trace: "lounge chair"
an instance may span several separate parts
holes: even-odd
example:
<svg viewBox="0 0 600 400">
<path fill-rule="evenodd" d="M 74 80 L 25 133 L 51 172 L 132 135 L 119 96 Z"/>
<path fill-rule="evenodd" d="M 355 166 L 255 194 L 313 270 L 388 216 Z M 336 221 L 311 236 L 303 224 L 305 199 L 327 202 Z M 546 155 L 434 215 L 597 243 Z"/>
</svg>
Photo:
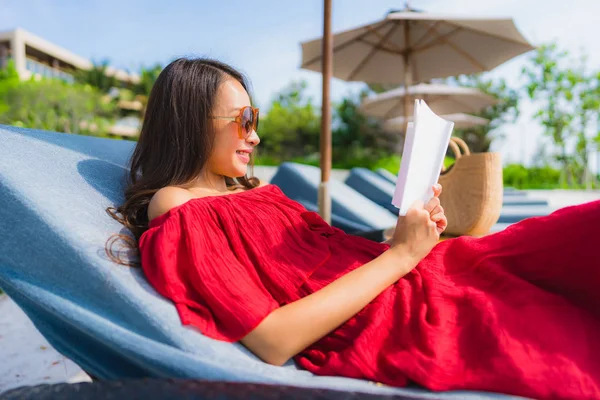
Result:
<svg viewBox="0 0 600 400">
<path fill-rule="evenodd" d="M 404 395 L 413 398 L 448 398 L 461 399 L 506 398 L 510 396 L 464 391 L 435 393 L 419 388 L 392 388 L 357 379 L 317 376 L 297 368 L 291 360 L 283 368 L 265 364 L 242 346 L 209 339 L 193 328 L 182 326 L 174 305 L 156 293 L 146 281 L 141 270 L 117 265 L 107 259 L 104 250 L 105 241 L 112 234 L 122 230 L 119 224 L 107 216 L 104 208 L 120 203 L 125 166 L 134 144 L 130 142 L 0 126 L 0 247 L 0 286 L 21 307 L 52 346 L 100 380 L 149 377 L 154 378 L 190 378 L 217 381 L 249 382 L 340 390 L 346 392 Z M 378 223 L 383 225 L 387 220 L 383 218 Z"/>
<path fill-rule="evenodd" d="M 345 181 L 346 184 L 374 202 L 396 214 L 399 212 L 391 203 L 395 187 L 385 175 L 387 174 L 380 171 L 374 172 L 364 168 L 353 168 Z M 530 201 L 524 196 L 519 196 L 509 195 L 504 197 L 503 202 L 503 207 L 498 222 L 502 224 L 508 224 L 518 222 L 528 217 L 548 215 L 552 212 L 545 200 L 539 200 L 533 199 Z M 386 172 L 393 176 L 393 174 Z"/>
<path fill-rule="evenodd" d="M 383 229 L 395 226 L 396 218 L 379 205 L 339 180 L 330 180 L 330 190 L 332 201 L 332 225 L 340 228 L 349 233 L 362 230 L 372 230 Z M 280 187 L 287 196 L 303 204 L 308 209 L 317 211 L 318 188 L 320 180 L 320 169 L 312 166 L 286 162 L 280 166 L 270 182 Z"/>
<path fill-rule="evenodd" d="M 396 175 L 387 170 L 383 168 L 378 168 L 375 172 L 390 182 L 394 184 L 396 183 L 397 177 Z"/>
<path fill-rule="evenodd" d="M 535 198 L 529 198 L 526 192 L 509 187 L 504 187 L 503 205 L 512 206 L 548 206 L 548 201 L 543 199 Z M 382 168 L 375 170 L 376 174 L 395 185 L 397 176 L 387 170 Z"/>
</svg>

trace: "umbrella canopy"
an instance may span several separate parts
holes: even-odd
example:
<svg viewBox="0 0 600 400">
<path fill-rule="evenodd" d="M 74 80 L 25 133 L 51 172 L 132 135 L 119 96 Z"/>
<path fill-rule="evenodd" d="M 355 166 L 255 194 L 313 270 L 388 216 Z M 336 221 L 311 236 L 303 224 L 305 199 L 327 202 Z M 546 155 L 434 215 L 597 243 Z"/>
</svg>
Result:
<svg viewBox="0 0 600 400">
<path fill-rule="evenodd" d="M 488 71 L 510 59 L 535 48 L 519 32 L 511 18 L 480 18 L 455 16 L 406 10 L 389 13 L 383 20 L 363 26 L 338 33 L 333 36 L 333 47 L 334 63 L 333 76 L 348 81 L 363 81 L 369 83 L 402 84 L 409 86 L 415 83 L 428 81 L 437 78 Z M 322 44 L 320 38 L 302 43 L 302 68 L 315 71 L 321 71 Z"/>
<path fill-rule="evenodd" d="M 437 78 L 487 71 L 512 58 L 535 48 L 517 31 L 512 19 L 475 18 L 416 12 L 408 8 L 401 12 L 390 12 L 382 21 L 331 35 L 331 0 L 324 0 L 324 21 L 323 38 L 302 43 L 302 68 L 323 72 L 323 110 L 322 125 L 325 126 L 330 119 L 329 85 L 331 76 L 350 81 L 363 81 L 369 83 L 400 84 L 407 86 Z M 331 167 L 331 131 L 328 125 L 323 129 L 321 141 L 321 183 L 319 193 L 319 211 L 326 221 L 330 222 L 330 203 L 327 184 Z M 409 108 L 410 96 L 405 96 L 405 111 Z M 335 61 L 332 66 L 332 56 Z"/>
<path fill-rule="evenodd" d="M 487 119 L 463 113 L 458 113 L 454 114 L 440 115 L 441 118 L 449 121 L 454 122 L 454 128 L 458 129 L 462 129 L 485 125 L 490 122 Z M 397 117 L 392 119 L 385 121 L 382 128 L 387 132 L 405 132 L 406 122 L 410 122 L 414 119 L 411 116 L 408 120 L 404 117 Z"/>
<path fill-rule="evenodd" d="M 432 111 L 439 115 L 443 114 L 464 113 L 476 113 L 489 106 L 498 103 L 496 98 L 477 89 L 439 84 L 421 84 L 408 87 L 408 94 L 405 86 L 369 97 L 363 100 L 359 110 L 366 115 L 386 119 L 413 114 L 414 103 L 411 102 L 406 113 L 404 111 L 405 106 L 404 101 L 407 94 L 412 98 L 417 98 L 425 100 Z"/>
</svg>

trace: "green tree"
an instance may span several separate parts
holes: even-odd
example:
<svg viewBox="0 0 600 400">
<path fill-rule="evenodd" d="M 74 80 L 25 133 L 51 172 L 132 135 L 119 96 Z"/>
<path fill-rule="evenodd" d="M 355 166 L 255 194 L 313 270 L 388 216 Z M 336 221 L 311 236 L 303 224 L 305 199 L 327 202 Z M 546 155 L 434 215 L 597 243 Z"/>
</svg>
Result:
<svg viewBox="0 0 600 400">
<path fill-rule="evenodd" d="M 288 160 L 319 165 L 320 138 L 321 124 L 319 109 L 306 94 L 307 82 L 301 81 L 291 83 L 277 94 L 268 109 L 265 116 L 261 117 L 260 128 L 261 144 L 257 164 L 276 164 Z M 390 163 L 394 164 L 399 163 L 397 156 L 392 159 L 395 144 L 398 140 L 397 135 L 383 132 L 377 120 L 365 117 L 358 110 L 360 101 L 368 92 L 364 91 L 358 95 L 346 97 L 338 103 L 333 104 L 332 127 L 332 163 L 335 168 L 350 168 L 356 166 L 372 168 Z"/>
<path fill-rule="evenodd" d="M 320 117 L 311 99 L 306 94 L 307 83 L 303 81 L 293 82 L 276 95 L 265 115 L 261 117 L 259 130 L 261 138 L 260 152 L 258 163 L 278 163 L 282 161 L 302 158 L 309 156 L 315 157 L 319 150 Z"/>
<path fill-rule="evenodd" d="M 104 60 L 99 63 L 93 62 L 92 68 L 88 70 L 79 70 L 75 71 L 74 76 L 76 82 L 82 84 L 87 84 L 98 89 L 103 93 L 108 93 L 111 88 L 120 86 L 120 83 L 114 75 L 107 75 L 107 71 L 109 67 L 109 60 Z"/>
<path fill-rule="evenodd" d="M 3 81 L 17 81 L 19 80 L 19 76 L 15 66 L 14 60 L 10 59 L 4 68 L 0 69 L 0 82 Z"/>
<path fill-rule="evenodd" d="M 157 79 L 159 75 L 163 69 L 162 65 L 157 63 L 153 66 L 148 68 L 144 67 L 141 68 L 140 78 L 139 82 L 135 84 L 133 88 L 133 92 L 137 95 L 141 95 L 148 96 Z"/>
<path fill-rule="evenodd" d="M 150 92 L 163 68 L 160 64 L 156 63 L 153 67 L 145 68 L 147 67 L 142 67 L 139 82 L 134 85 L 132 91 L 135 96 L 135 99 L 142 103 L 142 108 L 141 115 L 143 119 L 145 113 L 148 102 L 148 99 Z"/>
<path fill-rule="evenodd" d="M 332 141 L 333 146 L 332 153 L 332 162 L 335 166 L 343 168 L 350 168 L 354 166 L 374 167 L 380 159 L 389 157 L 393 154 L 399 138 L 397 134 L 391 134 L 383 131 L 378 119 L 367 117 L 360 113 L 359 108 L 360 104 L 368 92 L 364 90 L 356 96 L 345 97 L 339 104 L 334 105 Z"/>
<path fill-rule="evenodd" d="M 578 159 L 578 163 L 581 167 L 582 177 L 580 181 L 582 185 L 593 185 L 600 187 L 599 181 L 600 177 L 589 170 L 589 160 L 590 152 L 594 147 L 596 151 L 600 151 L 600 72 L 590 74 L 586 74 L 585 67 L 586 57 L 582 58 L 579 74 L 583 77 L 582 82 L 583 90 L 578 92 L 580 106 L 579 113 L 580 113 L 578 139 L 576 150 Z"/>
<path fill-rule="evenodd" d="M 485 152 L 489 151 L 493 140 L 505 137 L 501 130 L 504 124 L 515 122 L 519 115 L 519 110 L 518 106 L 520 97 L 518 90 L 509 86 L 505 79 L 495 79 L 487 78 L 480 74 L 462 75 L 456 78 L 450 78 L 448 81 L 460 86 L 474 88 L 478 89 L 497 98 L 497 103 L 484 109 L 480 113 L 473 114 L 486 119 L 490 122 L 485 125 L 463 129 L 455 129 L 453 135 L 460 137 L 465 140 L 473 152 Z"/>
<path fill-rule="evenodd" d="M 0 124 L 4 124 L 39 129 L 69 133 L 92 134 L 104 134 L 114 122 L 115 112 L 114 105 L 105 101 L 101 93 L 96 89 L 88 85 L 70 84 L 54 79 L 48 79 L 39 81 L 32 80 L 15 83 L 6 80 L 0 81 L 0 105 L 4 105 L 0 111 Z"/>
<path fill-rule="evenodd" d="M 588 174 L 588 147 L 592 140 L 589 133 L 598 134 L 598 113 L 600 109 L 598 82 L 600 77 L 596 74 L 590 74 L 586 71 L 585 56 L 575 68 L 570 61 L 568 52 L 560 50 L 555 43 L 541 46 L 521 72 L 527 80 L 526 87 L 527 94 L 539 107 L 534 117 L 542 124 L 544 134 L 551 138 L 554 146 L 553 159 L 562 166 L 561 183 L 570 186 L 583 183 Z"/>
<path fill-rule="evenodd" d="M 11 59 L 4 68 L 0 69 L 0 115 L 1 115 L 7 112 L 9 108 L 9 105 L 6 98 L 6 94 L 10 89 L 19 84 L 19 77 L 13 60 Z"/>
</svg>

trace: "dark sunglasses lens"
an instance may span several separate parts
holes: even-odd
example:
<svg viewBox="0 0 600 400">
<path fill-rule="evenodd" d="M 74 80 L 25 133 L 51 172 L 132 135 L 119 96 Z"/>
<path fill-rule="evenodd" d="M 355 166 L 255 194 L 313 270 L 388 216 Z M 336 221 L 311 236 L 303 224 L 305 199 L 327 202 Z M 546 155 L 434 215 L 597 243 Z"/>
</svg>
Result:
<svg viewBox="0 0 600 400">
<path fill-rule="evenodd" d="M 251 108 L 250 107 L 246 107 L 243 112 L 242 119 L 242 126 L 244 130 L 245 135 L 247 138 L 250 134 L 253 128 L 253 113 Z"/>
<path fill-rule="evenodd" d="M 257 110 L 254 123 L 254 129 L 257 133 L 258 132 L 259 118 L 259 113 Z"/>
</svg>

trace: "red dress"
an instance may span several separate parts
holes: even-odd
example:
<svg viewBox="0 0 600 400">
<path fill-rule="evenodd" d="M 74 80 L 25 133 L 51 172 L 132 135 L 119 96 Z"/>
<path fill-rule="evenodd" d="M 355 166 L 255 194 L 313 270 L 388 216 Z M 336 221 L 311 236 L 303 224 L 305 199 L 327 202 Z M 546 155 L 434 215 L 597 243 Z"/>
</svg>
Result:
<svg viewBox="0 0 600 400">
<path fill-rule="evenodd" d="M 361 378 L 401 387 L 413 382 L 433 390 L 465 389 L 498 392 L 538 398 L 600 398 L 600 201 L 559 210 L 548 216 L 527 219 L 500 232 L 480 238 L 462 237 L 440 242 L 414 270 L 381 293 L 358 314 L 294 358 L 300 366 L 316 374 Z M 386 245 L 349 235 L 325 223 L 320 217 L 284 195 L 277 186 L 269 185 L 235 194 L 193 199 L 152 220 L 139 242 L 142 267 L 152 287 L 175 303 L 183 324 L 191 324 L 211 338 L 234 343 L 246 335 L 273 310 L 316 291 L 387 250 Z"/>
</svg>

